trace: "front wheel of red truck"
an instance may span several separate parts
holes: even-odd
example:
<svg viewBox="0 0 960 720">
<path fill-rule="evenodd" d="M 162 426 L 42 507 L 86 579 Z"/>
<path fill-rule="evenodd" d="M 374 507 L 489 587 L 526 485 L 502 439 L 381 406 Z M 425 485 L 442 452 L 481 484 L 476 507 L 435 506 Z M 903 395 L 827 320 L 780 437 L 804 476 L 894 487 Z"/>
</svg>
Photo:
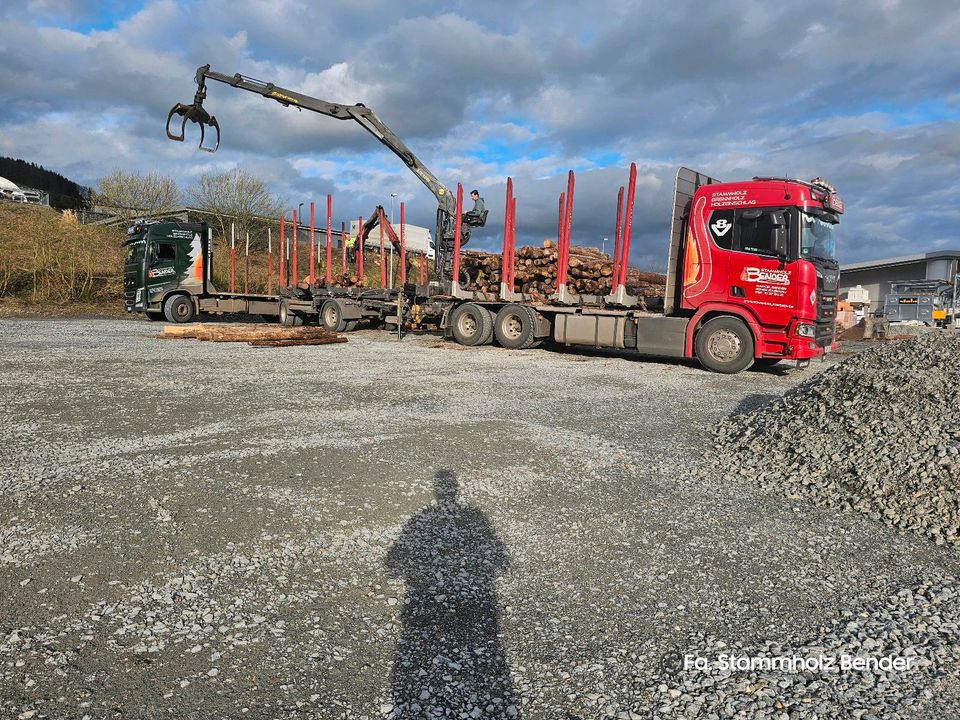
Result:
<svg viewBox="0 0 960 720">
<path fill-rule="evenodd" d="M 748 327 L 740 319 L 728 316 L 721 316 L 707 321 L 697 332 L 694 343 L 696 357 L 705 368 L 714 372 L 733 374 L 749 368 L 754 362 L 754 339 Z"/>
</svg>

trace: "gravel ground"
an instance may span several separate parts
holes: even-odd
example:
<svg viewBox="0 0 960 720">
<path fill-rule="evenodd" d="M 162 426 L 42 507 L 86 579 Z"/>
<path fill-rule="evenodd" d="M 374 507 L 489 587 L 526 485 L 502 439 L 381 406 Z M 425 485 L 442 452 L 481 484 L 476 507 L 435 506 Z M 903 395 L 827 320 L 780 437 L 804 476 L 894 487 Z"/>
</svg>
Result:
<svg viewBox="0 0 960 720">
<path fill-rule="evenodd" d="M 352 718 L 945 717 L 960 703 L 956 650 L 960 599 L 956 550 L 859 514 L 783 496 L 714 468 L 704 455 L 719 420 L 756 411 L 838 360 L 727 377 L 685 365 L 596 354 L 461 348 L 432 339 L 356 332 L 345 345 L 279 349 L 152 339 L 158 327 L 125 320 L 3 321 L 0 332 L 0 718 Z M 723 669 L 724 653 L 768 659 L 783 655 L 913 659 L 909 670 Z M 685 656 L 699 656 L 706 667 L 685 667 Z"/>
</svg>

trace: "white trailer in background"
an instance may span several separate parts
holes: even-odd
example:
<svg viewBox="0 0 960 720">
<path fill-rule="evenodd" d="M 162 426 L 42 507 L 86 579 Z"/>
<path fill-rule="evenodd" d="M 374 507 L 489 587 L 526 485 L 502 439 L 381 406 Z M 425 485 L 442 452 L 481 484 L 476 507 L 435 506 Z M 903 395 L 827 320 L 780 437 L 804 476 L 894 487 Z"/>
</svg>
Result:
<svg viewBox="0 0 960 720">
<path fill-rule="evenodd" d="M 0 199 L 23 203 L 27 202 L 27 198 L 25 194 L 19 186 L 5 178 L 0 177 Z"/>
</svg>

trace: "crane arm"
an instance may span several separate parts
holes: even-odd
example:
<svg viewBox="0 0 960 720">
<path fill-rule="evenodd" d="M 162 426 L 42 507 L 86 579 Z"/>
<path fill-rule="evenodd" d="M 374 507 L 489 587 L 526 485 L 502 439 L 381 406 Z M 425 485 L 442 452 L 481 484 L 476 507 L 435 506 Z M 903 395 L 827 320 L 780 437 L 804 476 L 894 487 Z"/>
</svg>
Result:
<svg viewBox="0 0 960 720">
<path fill-rule="evenodd" d="M 404 163 L 436 197 L 440 208 L 445 214 L 452 215 L 455 211 L 455 200 L 450 192 L 438 179 L 414 154 L 398 136 L 386 126 L 373 110 L 361 104 L 347 105 L 328 102 L 239 74 L 228 75 L 212 70 L 208 64 L 198 68 L 196 75 L 197 90 L 193 103 L 188 105 L 179 103 L 170 110 L 167 120 L 167 137 L 173 140 L 183 141 L 187 121 L 197 122 L 201 130 L 200 148 L 213 153 L 219 147 L 220 129 L 216 119 L 203 108 L 203 102 L 206 96 L 206 79 L 213 80 L 275 100 L 285 106 L 291 106 L 312 111 L 340 120 L 354 120 L 400 158 Z M 214 128 L 217 134 L 216 144 L 212 148 L 204 147 L 204 125 Z M 179 135 L 171 131 L 170 122 L 175 115 L 182 117 Z"/>
</svg>

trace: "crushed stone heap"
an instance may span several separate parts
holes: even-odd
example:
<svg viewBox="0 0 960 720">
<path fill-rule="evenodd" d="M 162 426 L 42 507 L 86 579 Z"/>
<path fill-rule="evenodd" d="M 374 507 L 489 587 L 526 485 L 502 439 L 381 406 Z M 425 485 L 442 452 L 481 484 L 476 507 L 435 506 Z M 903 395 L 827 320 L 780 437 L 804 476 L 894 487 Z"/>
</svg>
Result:
<svg viewBox="0 0 960 720">
<path fill-rule="evenodd" d="M 746 478 L 766 488 L 780 490 L 792 498 L 805 498 L 823 506 L 860 512 L 889 524 L 928 536 L 940 544 L 960 545 L 960 334 L 938 331 L 911 340 L 886 343 L 851 358 L 797 386 L 778 401 L 759 410 L 725 419 L 716 430 L 711 460 L 729 479 Z"/>
</svg>

